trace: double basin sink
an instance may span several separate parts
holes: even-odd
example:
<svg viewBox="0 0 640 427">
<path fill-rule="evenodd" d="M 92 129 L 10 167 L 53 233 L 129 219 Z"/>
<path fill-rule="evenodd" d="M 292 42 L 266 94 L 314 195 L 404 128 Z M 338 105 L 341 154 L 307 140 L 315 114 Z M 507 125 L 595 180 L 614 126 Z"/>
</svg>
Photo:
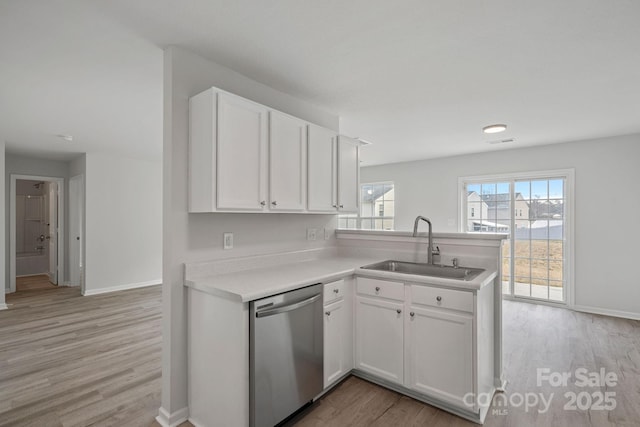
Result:
<svg viewBox="0 0 640 427">
<path fill-rule="evenodd" d="M 415 263 L 392 260 L 388 260 L 361 267 L 362 269 L 382 271 L 393 272 L 413 275 L 437 277 L 465 281 L 471 281 L 486 270 L 480 268 L 458 267 L 439 265 L 435 265 L 423 263 Z"/>
</svg>

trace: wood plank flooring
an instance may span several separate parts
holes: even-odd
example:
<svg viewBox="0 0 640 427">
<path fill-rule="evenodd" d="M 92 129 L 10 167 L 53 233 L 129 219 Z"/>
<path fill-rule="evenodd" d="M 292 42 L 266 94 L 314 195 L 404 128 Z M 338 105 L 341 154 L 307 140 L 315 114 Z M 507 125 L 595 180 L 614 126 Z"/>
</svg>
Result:
<svg viewBox="0 0 640 427">
<path fill-rule="evenodd" d="M 16 292 L 32 290 L 51 289 L 55 289 L 58 287 L 51 283 L 49 279 L 48 275 L 36 275 L 32 276 L 25 276 L 16 278 Z"/>
<path fill-rule="evenodd" d="M 159 426 L 154 420 L 160 403 L 161 375 L 161 286 L 81 298 L 78 288 L 63 288 L 22 291 L 6 296 L 11 309 L 0 312 L 0 426 Z M 640 322 L 574 312 L 553 307 L 504 301 L 505 374 L 509 382 L 504 397 L 513 398 L 520 393 L 541 393 L 547 398 L 554 393 L 548 412 L 541 413 L 542 403 L 528 408 L 512 404 L 500 406 L 496 399 L 484 425 L 492 427 L 553 426 L 640 426 Z M 470 426 L 475 425 L 458 417 L 351 376 L 288 425 L 299 426 Z M 572 372 L 581 367 L 593 372 L 603 368 L 618 375 L 618 385 L 611 387 L 577 388 L 572 377 L 567 387 L 536 386 L 536 368 L 548 368 L 553 372 Z M 615 392 L 616 408 L 612 411 L 584 410 L 564 410 L 566 392 L 596 392 L 605 391 Z"/>
<path fill-rule="evenodd" d="M 79 288 L 57 287 L 50 289 L 26 290 L 7 295 L 8 310 L 0 311 L 0 426 L 150 426 L 160 405 L 161 375 L 161 286 L 144 288 L 82 298 Z"/>
<path fill-rule="evenodd" d="M 484 425 L 489 427 L 554 426 L 640 426 L 640 321 L 635 321 L 588 314 L 548 306 L 504 301 L 504 368 L 508 382 L 506 392 L 495 399 Z M 475 426 L 473 423 L 355 377 L 350 377 L 313 405 L 290 424 L 298 427 L 335 426 Z M 565 410 L 565 405 L 570 402 L 564 393 L 597 393 L 606 391 L 615 393 L 616 408 L 612 411 L 598 410 Z M 575 373 L 579 367 L 598 373 L 602 368 L 617 375 L 619 383 L 611 387 L 577 387 Z M 571 372 L 572 376 L 567 382 L 567 386 L 551 387 L 546 380 L 537 386 L 537 368 L 548 368 L 552 372 Z M 533 393 L 540 399 L 540 393 L 551 402 L 546 412 L 543 403 L 534 404 Z M 520 405 L 519 394 L 529 399 L 531 406 Z M 506 396 L 507 406 L 501 405 Z M 584 396 L 582 404 L 588 402 Z"/>
</svg>

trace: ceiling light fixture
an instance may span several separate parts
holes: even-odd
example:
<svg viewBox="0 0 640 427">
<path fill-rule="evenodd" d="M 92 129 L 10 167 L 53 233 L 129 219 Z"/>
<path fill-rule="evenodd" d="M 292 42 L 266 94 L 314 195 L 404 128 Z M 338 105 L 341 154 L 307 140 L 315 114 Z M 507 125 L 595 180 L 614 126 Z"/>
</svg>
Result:
<svg viewBox="0 0 640 427">
<path fill-rule="evenodd" d="M 494 124 L 483 127 L 483 132 L 489 134 L 497 133 L 505 131 L 508 127 L 504 124 Z"/>
<path fill-rule="evenodd" d="M 68 142 L 72 142 L 73 140 L 73 136 L 69 135 L 62 134 L 58 134 L 57 137 Z"/>
<path fill-rule="evenodd" d="M 372 143 L 372 142 L 365 140 L 364 140 L 360 138 L 354 138 L 359 141 L 362 146 L 371 145 Z"/>
</svg>

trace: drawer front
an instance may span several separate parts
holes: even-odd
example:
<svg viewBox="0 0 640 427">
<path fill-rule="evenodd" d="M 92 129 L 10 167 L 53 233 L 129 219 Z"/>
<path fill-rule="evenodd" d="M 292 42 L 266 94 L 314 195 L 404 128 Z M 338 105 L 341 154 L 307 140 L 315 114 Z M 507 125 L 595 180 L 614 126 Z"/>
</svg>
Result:
<svg viewBox="0 0 640 427">
<path fill-rule="evenodd" d="M 345 292 L 345 280 L 340 280 L 324 284 L 323 293 L 323 300 L 324 304 L 329 304 L 336 301 L 343 299 Z"/>
<path fill-rule="evenodd" d="M 411 285 L 411 303 L 462 311 L 474 313 L 474 297 L 472 292 L 416 285 Z"/>
<path fill-rule="evenodd" d="M 357 280 L 357 290 L 358 294 L 378 297 L 400 301 L 404 301 L 404 283 L 358 277 Z"/>
</svg>

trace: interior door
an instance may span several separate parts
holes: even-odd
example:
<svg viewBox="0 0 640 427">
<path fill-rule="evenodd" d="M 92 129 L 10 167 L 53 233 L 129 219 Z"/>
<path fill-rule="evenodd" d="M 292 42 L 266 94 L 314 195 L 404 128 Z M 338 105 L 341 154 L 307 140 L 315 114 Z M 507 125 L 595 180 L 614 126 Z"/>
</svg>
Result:
<svg viewBox="0 0 640 427">
<path fill-rule="evenodd" d="M 48 189 L 47 199 L 48 209 L 48 234 L 46 238 L 48 239 L 49 265 L 48 274 L 50 283 L 57 285 L 58 283 L 58 253 L 57 249 L 58 245 L 58 185 L 54 182 L 48 182 Z"/>
</svg>

